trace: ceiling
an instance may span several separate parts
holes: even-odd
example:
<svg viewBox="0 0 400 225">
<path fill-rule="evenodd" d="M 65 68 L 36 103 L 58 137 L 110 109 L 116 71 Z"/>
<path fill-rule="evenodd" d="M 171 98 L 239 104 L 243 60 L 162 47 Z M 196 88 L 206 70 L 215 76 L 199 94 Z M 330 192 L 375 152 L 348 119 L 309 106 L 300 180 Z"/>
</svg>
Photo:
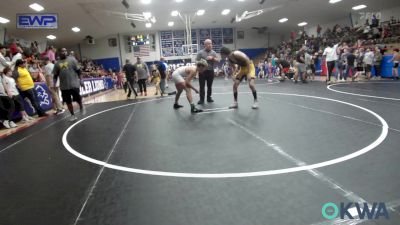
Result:
<svg viewBox="0 0 400 225">
<path fill-rule="evenodd" d="M 180 4 L 173 0 L 154 0 L 148 5 L 143 5 L 140 0 L 127 0 L 130 6 L 128 10 L 121 4 L 121 0 L 13 0 L 2 0 L 2 6 L 0 10 L 0 16 L 9 19 L 10 23 L 3 25 L 7 28 L 7 32 L 15 36 L 29 40 L 43 40 L 47 35 L 52 34 L 56 36 L 55 44 L 63 44 L 67 45 L 79 43 L 88 35 L 98 39 L 111 34 L 135 32 L 150 30 L 168 30 L 167 21 L 175 21 L 175 26 L 171 29 L 183 29 L 185 24 L 177 17 L 171 17 L 171 11 L 177 10 L 184 14 L 193 14 L 199 9 L 206 10 L 205 14 L 195 18 L 193 28 L 223 27 L 231 27 L 246 28 L 256 26 L 268 26 L 271 32 L 282 34 L 296 28 L 299 22 L 307 21 L 309 26 L 327 23 L 348 17 L 352 7 L 359 4 L 364 4 L 368 6 L 366 11 L 371 12 L 400 6 L 400 1 L 396 0 L 344 0 L 333 5 L 328 3 L 328 0 L 266 0 L 264 4 L 260 5 L 258 0 L 245 0 L 241 2 L 234 0 L 216 0 L 212 2 L 205 0 L 184 0 Z M 16 29 L 16 13 L 35 13 L 27 6 L 35 2 L 45 7 L 44 13 L 59 13 L 59 30 L 28 30 Z M 109 12 L 140 13 L 147 11 L 151 12 L 158 20 L 151 29 L 145 28 L 145 23 L 135 21 L 136 29 L 132 28 L 129 21 L 122 17 Z M 274 7 L 279 5 L 279 8 L 256 17 L 237 23 L 231 23 L 231 18 L 237 14 L 241 14 L 245 11 L 251 11 L 259 9 Z M 277 21 L 284 16 L 290 20 L 282 25 Z M 227 8 L 232 12 L 226 16 L 221 16 L 221 11 Z M 70 30 L 74 26 L 81 27 L 81 32 L 75 33 Z"/>
</svg>

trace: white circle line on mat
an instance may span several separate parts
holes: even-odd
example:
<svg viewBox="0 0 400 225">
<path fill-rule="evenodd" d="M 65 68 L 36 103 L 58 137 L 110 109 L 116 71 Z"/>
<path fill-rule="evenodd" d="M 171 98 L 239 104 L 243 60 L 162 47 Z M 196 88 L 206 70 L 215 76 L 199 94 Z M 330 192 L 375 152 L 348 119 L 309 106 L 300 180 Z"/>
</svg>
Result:
<svg viewBox="0 0 400 225">
<path fill-rule="evenodd" d="M 379 137 L 367 146 L 357 151 L 347 155 L 323 162 L 313 164 L 282 169 L 262 171 L 239 173 L 186 173 L 172 172 L 148 170 L 132 168 L 111 164 L 98 160 L 89 157 L 80 153 L 71 147 L 68 142 L 67 139 L 69 132 L 76 126 L 84 121 L 100 114 L 121 108 L 160 100 L 162 99 L 155 99 L 132 103 L 116 107 L 99 112 L 78 121 L 69 127 L 64 133 L 62 137 L 62 142 L 64 146 L 70 153 L 79 158 L 88 162 L 96 164 L 111 169 L 128 172 L 147 175 L 187 178 L 236 178 L 253 177 L 273 175 L 284 174 L 320 168 L 344 162 L 362 155 L 372 150 L 381 144 L 386 138 L 388 134 L 388 124 L 380 115 L 370 110 L 360 106 L 350 103 L 338 100 L 322 97 L 305 95 L 284 93 L 277 93 L 259 92 L 259 94 L 294 96 L 319 99 L 343 104 L 357 108 L 369 113 L 379 120 L 382 126 L 382 129 Z M 233 93 L 224 93 L 228 95 Z M 218 94 L 224 94 L 223 92 Z"/>
<path fill-rule="evenodd" d="M 327 86 L 327 89 L 331 91 L 343 94 L 351 95 L 356 96 L 366 97 L 371 98 L 382 99 L 389 100 L 400 101 L 400 99 L 398 98 L 393 98 L 377 96 L 370 95 L 366 95 L 349 92 L 341 91 L 333 89 L 332 87 L 340 85 L 348 85 L 351 83 L 337 83 L 339 84 L 334 84 Z M 367 83 L 375 83 L 396 84 L 400 84 L 400 83 L 394 82 L 364 82 Z M 362 83 L 361 81 L 360 83 Z"/>
</svg>

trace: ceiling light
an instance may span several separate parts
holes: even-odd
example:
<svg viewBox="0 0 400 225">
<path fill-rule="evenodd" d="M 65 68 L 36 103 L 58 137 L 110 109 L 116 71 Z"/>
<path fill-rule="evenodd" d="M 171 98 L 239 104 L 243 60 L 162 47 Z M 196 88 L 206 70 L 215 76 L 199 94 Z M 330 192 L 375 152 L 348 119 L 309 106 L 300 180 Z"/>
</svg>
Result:
<svg viewBox="0 0 400 225">
<path fill-rule="evenodd" d="M 44 10 L 44 7 L 38 4 L 39 3 L 34 3 L 28 6 L 30 7 L 30 8 L 36 11 L 40 11 Z"/>
<path fill-rule="evenodd" d="M 207 0 L 212 2 L 216 0 Z"/>
<path fill-rule="evenodd" d="M 288 19 L 287 18 L 283 18 L 278 20 L 280 21 L 278 22 L 283 23 L 288 21 Z"/>
<path fill-rule="evenodd" d="M 171 14 L 171 16 L 175 16 L 174 17 L 179 15 L 179 12 L 175 10 L 176 11 L 172 11 Z"/>
<path fill-rule="evenodd" d="M 152 26 L 152 24 L 150 23 L 146 23 L 145 27 L 146 25 L 146 28 L 151 28 Z"/>
<path fill-rule="evenodd" d="M 305 26 L 309 23 L 305 22 L 302 22 L 297 25 L 301 27 L 301 26 Z"/>
<path fill-rule="evenodd" d="M 153 16 L 154 17 L 150 18 L 150 22 L 154 23 L 152 24 L 156 23 L 156 18 Z"/>
<path fill-rule="evenodd" d="M 220 13 L 223 15 L 228 15 L 230 13 L 230 9 L 225 9 Z"/>
<path fill-rule="evenodd" d="M 143 12 L 143 14 L 142 12 L 143 16 L 146 20 L 151 18 L 152 16 L 151 12 Z"/>
<path fill-rule="evenodd" d="M 182 2 L 184 0 L 175 0 L 175 2 Z"/>
<path fill-rule="evenodd" d="M 57 39 L 56 38 L 56 36 L 52 35 L 48 35 L 47 38 L 51 40 Z"/>
<path fill-rule="evenodd" d="M 150 4 L 151 2 L 151 0 L 141 0 L 141 3 L 144 4 Z"/>
<path fill-rule="evenodd" d="M 11 21 L 5 18 L 1 17 L 0 18 L 0 23 L 4 24 L 9 22 Z"/>
<path fill-rule="evenodd" d="M 170 27 L 174 26 L 174 22 L 168 22 L 168 26 Z"/>
<path fill-rule="evenodd" d="M 355 6 L 351 9 L 355 10 L 358 10 L 363 9 L 367 7 L 366 5 L 358 5 L 356 6 Z"/>
<path fill-rule="evenodd" d="M 237 0 L 240 2 L 246 1 L 244 0 Z"/>
<path fill-rule="evenodd" d="M 73 27 L 71 30 L 75 32 L 79 32 L 80 30 L 80 28 L 78 27 Z"/>
<path fill-rule="evenodd" d="M 199 16 L 200 16 L 204 15 L 205 11 L 206 10 L 198 10 L 196 14 Z"/>
<path fill-rule="evenodd" d="M 334 4 L 341 1 L 343 0 L 329 0 L 329 3 Z"/>
</svg>

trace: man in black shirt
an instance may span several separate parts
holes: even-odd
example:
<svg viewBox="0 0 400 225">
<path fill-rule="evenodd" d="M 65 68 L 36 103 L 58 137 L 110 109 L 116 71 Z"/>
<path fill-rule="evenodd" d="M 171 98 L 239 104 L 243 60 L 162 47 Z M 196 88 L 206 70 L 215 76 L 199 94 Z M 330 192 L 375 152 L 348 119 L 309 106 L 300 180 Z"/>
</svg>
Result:
<svg viewBox="0 0 400 225">
<path fill-rule="evenodd" d="M 304 56 L 305 47 L 302 47 L 299 51 L 296 56 L 297 68 L 297 72 L 294 77 L 294 82 L 297 83 L 298 76 L 299 76 L 303 83 L 307 83 L 305 75 L 306 71 L 306 68 Z"/>
<path fill-rule="evenodd" d="M 354 67 L 356 57 L 355 56 L 353 53 L 353 49 L 352 51 L 351 48 L 347 54 L 346 63 L 346 71 L 344 75 L 344 78 L 346 81 L 349 76 L 351 70 L 351 75 L 353 82 L 355 78 L 355 74 Z"/>
<path fill-rule="evenodd" d="M 135 99 L 138 95 L 134 87 L 135 81 L 137 78 L 137 70 L 135 66 L 130 63 L 129 58 L 128 60 L 127 58 L 126 63 L 123 68 L 123 73 L 124 71 L 127 81 L 127 83 L 129 90 L 127 97 L 129 99 L 133 90 L 135 97 Z"/>
<path fill-rule="evenodd" d="M 280 69 L 281 76 L 280 81 L 285 81 L 286 75 L 287 74 L 289 73 L 290 67 L 290 63 L 286 60 L 282 58 L 283 59 L 278 59 L 277 62 L 276 62 Z"/>
</svg>

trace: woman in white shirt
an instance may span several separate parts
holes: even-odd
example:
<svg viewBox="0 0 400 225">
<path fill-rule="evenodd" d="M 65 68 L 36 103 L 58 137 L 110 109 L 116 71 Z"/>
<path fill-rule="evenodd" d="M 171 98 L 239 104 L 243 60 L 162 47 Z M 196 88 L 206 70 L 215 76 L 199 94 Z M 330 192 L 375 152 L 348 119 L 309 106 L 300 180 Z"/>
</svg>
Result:
<svg viewBox="0 0 400 225">
<path fill-rule="evenodd" d="M 11 108 L 13 109 L 11 115 L 16 111 L 20 112 L 22 116 L 23 121 L 27 122 L 34 119 L 31 117 L 29 117 L 24 108 L 24 105 L 22 99 L 19 94 L 19 92 L 17 88 L 16 83 L 13 77 L 12 78 L 12 73 L 11 68 L 7 67 L 3 70 L 2 81 L 2 85 L 8 98 L 10 99 L 9 103 Z M 10 122 L 10 127 L 13 127 L 12 124 L 14 122 Z"/>
</svg>

